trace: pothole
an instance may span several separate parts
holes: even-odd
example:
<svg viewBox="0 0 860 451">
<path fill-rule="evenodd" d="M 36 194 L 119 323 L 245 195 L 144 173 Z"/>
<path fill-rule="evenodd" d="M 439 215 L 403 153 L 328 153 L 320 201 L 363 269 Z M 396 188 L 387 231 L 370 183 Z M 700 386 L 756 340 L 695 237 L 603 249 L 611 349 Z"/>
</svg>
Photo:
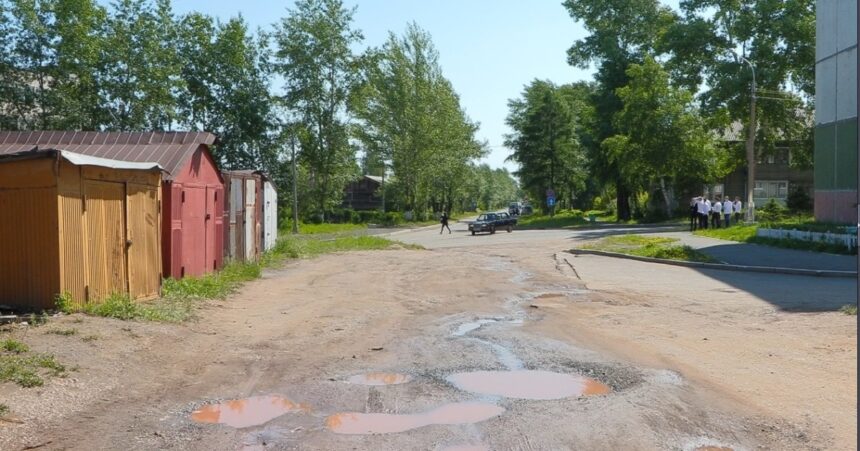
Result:
<svg viewBox="0 0 860 451">
<path fill-rule="evenodd" d="M 213 423 L 224 424 L 236 428 L 243 428 L 265 424 L 273 419 L 292 411 L 299 411 L 310 412 L 310 406 L 305 404 L 299 404 L 285 398 L 273 395 L 274 396 L 261 396 L 229 401 L 217 404 L 208 404 L 195 411 L 191 415 L 192 420 L 199 423 Z"/>
<path fill-rule="evenodd" d="M 406 383 L 411 381 L 412 377 L 406 374 L 392 373 L 384 373 L 379 372 L 375 373 L 371 373 L 356 375 L 347 379 L 347 382 L 351 384 L 374 386 L 396 385 Z"/>
<path fill-rule="evenodd" d="M 574 375 L 536 370 L 518 370 L 514 371 L 483 371 L 459 373 L 448 376 L 447 381 L 459 389 L 479 394 L 536 400 L 547 400 L 581 396 L 602 395 L 612 392 L 610 387 L 596 380 Z"/>
<path fill-rule="evenodd" d="M 337 413 L 326 418 L 326 427 L 333 432 L 340 434 L 376 434 L 397 433 L 419 428 L 430 425 L 451 425 L 472 424 L 484 421 L 502 414 L 506 409 L 493 404 L 483 403 L 450 403 L 424 413 L 413 414 L 358 413 L 354 412 Z"/>
</svg>

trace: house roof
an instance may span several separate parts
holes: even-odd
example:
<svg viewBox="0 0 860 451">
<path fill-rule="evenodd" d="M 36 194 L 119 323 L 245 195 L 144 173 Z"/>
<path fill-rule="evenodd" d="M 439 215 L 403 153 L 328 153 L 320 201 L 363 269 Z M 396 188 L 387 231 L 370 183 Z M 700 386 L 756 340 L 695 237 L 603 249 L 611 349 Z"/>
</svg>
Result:
<svg viewBox="0 0 860 451">
<path fill-rule="evenodd" d="M 67 151 L 55 149 L 40 149 L 16 153 L 0 154 L 0 163 L 7 161 L 15 161 L 25 159 L 59 156 L 70 163 L 77 166 L 95 166 L 116 169 L 147 170 L 164 170 L 159 164 L 154 162 L 132 162 L 95 157 L 89 156 Z"/>
<path fill-rule="evenodd" d="M 379 176 L 365 175 L 365 177 L 375 182 L 380 184 L 383 182 L 383 178 Z"/>
<path fill-rule="evenodd" d="M 223 173 L 228 174 L 234 174 L 242 176 L 251 176 L 255 175 L 260 176 L 262 180 L 267 181 L 271 181 L 267 174 L 261 170 L 255 170 L 248 169 L 244 170 L 234 170 L 222 171 Z"/>
<path fill-rule="evenodd" d="M 156 163 L 166 171 L 165 178 L 171 180 L 174 174 L 178 174 L 190 156 L 202 145 L 210 146 L 216 142 L 215 135 L 205 132 L 80 132 L 43 131 L 39 132 L 0 132 L 0 155 L 15 154 L 36 149 L 59 149 L 84 156 L 110 160 L 137 163 Z"/>
</svg>

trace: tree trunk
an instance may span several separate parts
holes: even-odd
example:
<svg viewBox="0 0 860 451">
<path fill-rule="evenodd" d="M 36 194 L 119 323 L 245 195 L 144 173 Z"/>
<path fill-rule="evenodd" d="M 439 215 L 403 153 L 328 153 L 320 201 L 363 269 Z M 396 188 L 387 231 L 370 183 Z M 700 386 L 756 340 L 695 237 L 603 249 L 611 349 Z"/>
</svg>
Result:
<svg viewBox="0 0 860 451">
<path fill-rule="evenodd" d="M 631 214 L 629 200 L 629 192 L 626 186 L 620 181 L 616 181 L 616 191 L 617 217 L 619 221 L 627 221 L 631 219 Z"/>
<path fill-rule="evenodd" d="M 668 218 L 672 218 L 672 202 L 670 194 L 666 187 L 665 178 L 661 177 L 660 180 L 660 184 L 661 192 L 663 195 L 665 207 L 666 217 Z"/>
</svg>

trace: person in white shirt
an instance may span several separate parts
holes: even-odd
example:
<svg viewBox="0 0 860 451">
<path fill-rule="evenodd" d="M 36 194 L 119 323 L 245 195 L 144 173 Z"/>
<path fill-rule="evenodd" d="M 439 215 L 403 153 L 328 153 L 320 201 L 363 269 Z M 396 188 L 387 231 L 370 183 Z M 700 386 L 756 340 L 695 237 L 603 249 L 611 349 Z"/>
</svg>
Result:
<svg viewBox="0 0 860 451">
<path fill-rule="evenodd" d="M 697 201 L 698 212 L 699 218 L 699 229 L 707 229 L 708 223 L 708 216 L 710 207 L 704 197 L 699 197 Z"/>
<path fill-rule="evenodd" d="M 729 198 L 727 197 L 723 205 L 724 225 L 727 229 L 730 226 L 732 213 L 733 213 L 733 204 Z"/>
<path fill-rule="evenodd" d="M 737 223 L 739 222 L 741 218 L 742 208 L 742 203 L 739 197 L 736 196 L 735 199 L 733 206 L 733 211 L 735 215 L 735 222 Z"/>
<path fill-rule="evenodd" d="M 721 224 L 722 206 L 722 202 L 721 204 L 720 199 L 717 195 L 713 204 L 712 203 L 711 216 L 712 224 L 711 224 L 713 228 L 720 228 Z"/>
</svg>

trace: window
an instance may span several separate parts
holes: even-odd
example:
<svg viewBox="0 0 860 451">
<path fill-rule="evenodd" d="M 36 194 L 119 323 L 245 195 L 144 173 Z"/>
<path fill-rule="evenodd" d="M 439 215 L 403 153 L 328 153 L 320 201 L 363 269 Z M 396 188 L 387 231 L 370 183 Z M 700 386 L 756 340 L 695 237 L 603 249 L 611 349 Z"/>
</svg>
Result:
<svg viewBox="0 0 860 451">
<path fill-rule="evenodd" d="M 756 181 L 754 193 L 754 197 L 759 199 L 763 198 L 770 199 L 768 198 L 786 199 L 788 194 L 788 181 Z"/>
</svg>

